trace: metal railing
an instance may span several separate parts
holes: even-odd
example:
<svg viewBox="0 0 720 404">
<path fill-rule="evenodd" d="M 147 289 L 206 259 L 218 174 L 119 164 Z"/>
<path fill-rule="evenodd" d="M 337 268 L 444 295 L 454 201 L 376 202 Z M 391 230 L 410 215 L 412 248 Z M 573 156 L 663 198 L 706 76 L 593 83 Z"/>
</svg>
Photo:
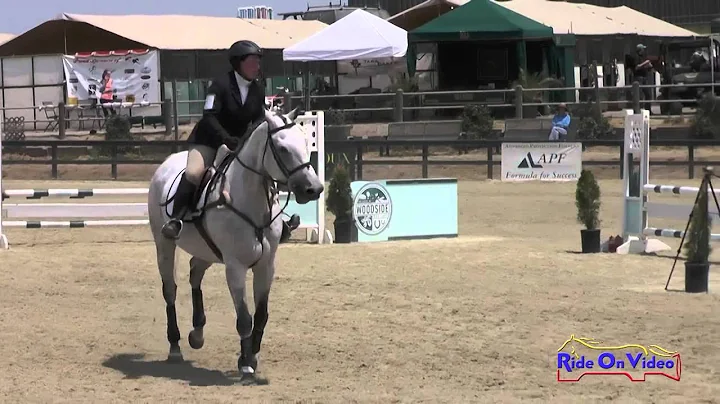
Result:
<svg viewBox="0 0 720 404">
<path fill-rule="evenodd" d="M 496 166 L 500 165 L 501 161 L 494 159 L 495 151 L 504 143 L 522 143 L 522 141 L 482 140 L 381 140 L 355 139 L 325 141 L 326 154 L 350 154 L 355 179 L 362 180 L 364 166 L 408 165 L 421 166 L 422 178 L 428 178 L 430 166 L 484 166 L 487 170 L 487 179 L 493 179 Z M 110 178 L 118 179 L 118 165 L 160 165 L 170 153 L 186 149 L 187 143 L 183 141 L 166 140 L 158 141 L 43 141 L 3 141 L 2 165 L 44 165 L 49 166 L 53 180 L 58 178 L 58 167 L 64 165 L 110 165 Z M 652 146 L 670 146 L 687 148 L 687 160 L 667 159 L 651 159 L 650 166 L 687 166 L 689 180 L 694 178 L 695 167 L 711 165 L 720 165 L 720 161 L 696 160 L 695 153 L 697 148 L 705 146 L 720 146 L 720 140 L 657 140 L 652 142 Z M 586 140 L 582 142 L 585 147 L 606 146 L 618 148 L 617 159 L 583 161 L 583 166 L 618 166 L 618 177 L 622 176 L 623 164 L 624 140 Z M 441 159 L 431 158 L 430 147 L 439 147 L 470 150 L 485 149 L 484 158 L 475 160 L 445 158 Z M 407 159 L 377 157 L 377 149 L 388 146 L 414 146 L 420 148 L 420 155 L 411 160 Z M 87 158 L 91 153 L 85 152 L 83 158 L 61 157 L 65 150 L 79 147 L 91 148 L 95 150 L 104 150 L 106 154 L 92 158 Z M 50 150 L 49 158 L 16 158 L 28 153 L 31 148 L 46 148 Z M 119 153 L 118 148 L 135 148 L 134 153 Z M 148 152 L 148 148 L 163 148 L 164 151 Z"/>
<path fill-rule="evenodd" d="M 527 117 L 526 107 L 556 106 L 560 101 L 544 100 L 554 94 L 566 93 L 565 98 L 575 99 L 575 94 L 567 96 L 569 92 L 576 93 L 580 96 L 587 96 L 585 101 L 564 102 L 571 107 L 580 104 L 591 104 L 595 109 L 595 113 L 600 114 L 607 105 L 621 105 L 617 111 L 629 107 L 637 111 L 641 108 L 648 108 L 653 104 L 697 105 L 697 98 L 644 100 L 642 89 L 650 89 L 653 93 L 661 89 L 684 89 L 691 94 L 693 88 L 702 89 L 710 84 L 642 85 L 636 82 L 629 86 L 615 87 L 573 87 L 525 88 L 518 86 L 513 89 L 419 92 L 404 92 L 400 90 L 390 93 L 339 95 L 311 95 L 311 109 L 326 110 L 331 107 L 366 122 L 399 122 L 416 119 L 429 119 L 420 115 L 429 113 L 450 115 L 459 116 L 462 109 L 469 104 L 483 104 L 494 110 L 503 109 L 512 117 L 519 118 Z M 203 100 L 174 100 L 166 99 L 162 103 L 126 104 L 125 108 L 133 107 L 135 117 L 143 116 L 143 106 L 161 106 L 161 122 L 165 129 L 157 132 L 180 139 L 179 127 L 183 123 L 190 123 L 202 117 L 201 113 L 179 113 L 178 107 L 183 105 L 201 107 Z M 27 119 L 24 124 L 36 124 L 38 131 L 42 131 L 41 126 L 57 120 L 57 129 L 52 133 L 58 133 L 60 139 L 64 139 L 71 122 L 104 120 L 103 117 L 81 117 L 71 118 L 71 111 L 84 109 L 61 102 L 54 106 L 57 119 Z M 29 106 L 0 108 L 3 118 L 17 116 L 17 111 L 36 110 L 35 117 L 47 106 Z M 301 105 L 302 97 L 284 93 L 284 108 L 288 110 Z M 532 102 L 527 99 L 543 93 L 543 102 Z M 451 103 L 439 99 L 443 97 L 452 97 Z M 370 118 L 358 118 L 364 114 Z"/>
</svg>

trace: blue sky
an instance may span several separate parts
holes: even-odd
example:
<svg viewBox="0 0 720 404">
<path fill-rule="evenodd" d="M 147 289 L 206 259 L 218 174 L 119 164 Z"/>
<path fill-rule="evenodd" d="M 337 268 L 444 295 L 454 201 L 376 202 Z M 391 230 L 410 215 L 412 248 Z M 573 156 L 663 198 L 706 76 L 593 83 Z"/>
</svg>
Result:
<svg viewBox="0 0 720 404">
<path fill-rule="evenodd" d="M 192 0 L 75 0 L 0 0 L 1 9 L 6 12 L 0 13 L 0 33 L 7 33 L 20 34 L 62 13 L 119 15 L 126 14 L 177 14 L 219 16 L 236 17 L 237 7 L 259 5 L 273 6 L 274 12 L 304 11 L 307 7 L 306 0 Z M 310 5 L 323 5 L 329 3 L 329 0 L 311 0 Z M 334 5 L 339 2 L 334 0 Z"/>
</svg>

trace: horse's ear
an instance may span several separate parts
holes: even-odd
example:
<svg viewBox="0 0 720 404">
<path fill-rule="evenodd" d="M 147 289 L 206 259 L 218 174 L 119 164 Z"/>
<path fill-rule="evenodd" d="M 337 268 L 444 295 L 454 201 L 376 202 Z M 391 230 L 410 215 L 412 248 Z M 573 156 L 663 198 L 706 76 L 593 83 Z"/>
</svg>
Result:
<svg viewBox="0 0 720 404">
<path fill-rule="evenodd" d="M 291 111 L 286 116 L 290 121 L 294 121 L 299 114 L 300 112 L 300 107 L 297 107 Z"/>
<path fill-rule="evenodd" d="M 274 124 L 273 118 L 275 115 L 273 112 L 266 109 L 264 109 L 264 118 L 265 122 L 267 122 L 270 128 L 271 127 L 272 128 Z"/>
</svg>

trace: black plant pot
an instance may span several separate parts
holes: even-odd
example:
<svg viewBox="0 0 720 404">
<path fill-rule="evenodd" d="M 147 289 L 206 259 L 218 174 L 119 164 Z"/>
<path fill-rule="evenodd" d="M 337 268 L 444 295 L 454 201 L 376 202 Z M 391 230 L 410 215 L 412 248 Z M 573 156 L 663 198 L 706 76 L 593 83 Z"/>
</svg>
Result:
<svg viewBox="0 0 720 404">
<path fill-rule="evenodd" d="M 335 238 L 335 243 L 349 243 L 357 241 L 357 229 L 351 216 L 346 218 L 336 218 L 334 222 Z"/>
<path fill-rule="evenodd" d="M 582 253 L 599 253 L 601 250 L 600 233 L 600 229 L 594 229 L 590 230 L 584 229 L 581 232 L 581 237 Z"/>
<path fill-rule="evenodd" d="M 695 263 L 685 262 L 685 292 L 690 293 L 700 293 L 708 291 L 709 273 L 710 263 Z"/>
</svg>

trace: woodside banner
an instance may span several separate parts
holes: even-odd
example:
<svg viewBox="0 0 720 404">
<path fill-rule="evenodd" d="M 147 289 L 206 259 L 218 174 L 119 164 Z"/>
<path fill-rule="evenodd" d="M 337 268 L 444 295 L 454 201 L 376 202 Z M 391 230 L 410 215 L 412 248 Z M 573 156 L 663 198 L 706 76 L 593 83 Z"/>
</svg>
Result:
<svg viewBox="0 0 720 404">
<path fill-rule="evenodd" d="M 578 181 L 582 168 L 582 143 L 554 142 L 550 143 L 502 143 L 501 167 L 502 181 L 518 182 L 523 181 Z"/>
<path fill-rule="evenodd" d="M 63 55 L 63 64 L 67 81 L 67 91 L 68 105 L 76 104 L 80 101 L 99 99 L 103 71 L 109 71 L 112 79 L 114 102 L 138 103 L 149 102 L 160 102 L 159 68 L 157 52 L 153 50 L 140 54 L 131 52 L 113 53 L 99 55 L 95 53 L 87 55 Z"/>
</svg>

